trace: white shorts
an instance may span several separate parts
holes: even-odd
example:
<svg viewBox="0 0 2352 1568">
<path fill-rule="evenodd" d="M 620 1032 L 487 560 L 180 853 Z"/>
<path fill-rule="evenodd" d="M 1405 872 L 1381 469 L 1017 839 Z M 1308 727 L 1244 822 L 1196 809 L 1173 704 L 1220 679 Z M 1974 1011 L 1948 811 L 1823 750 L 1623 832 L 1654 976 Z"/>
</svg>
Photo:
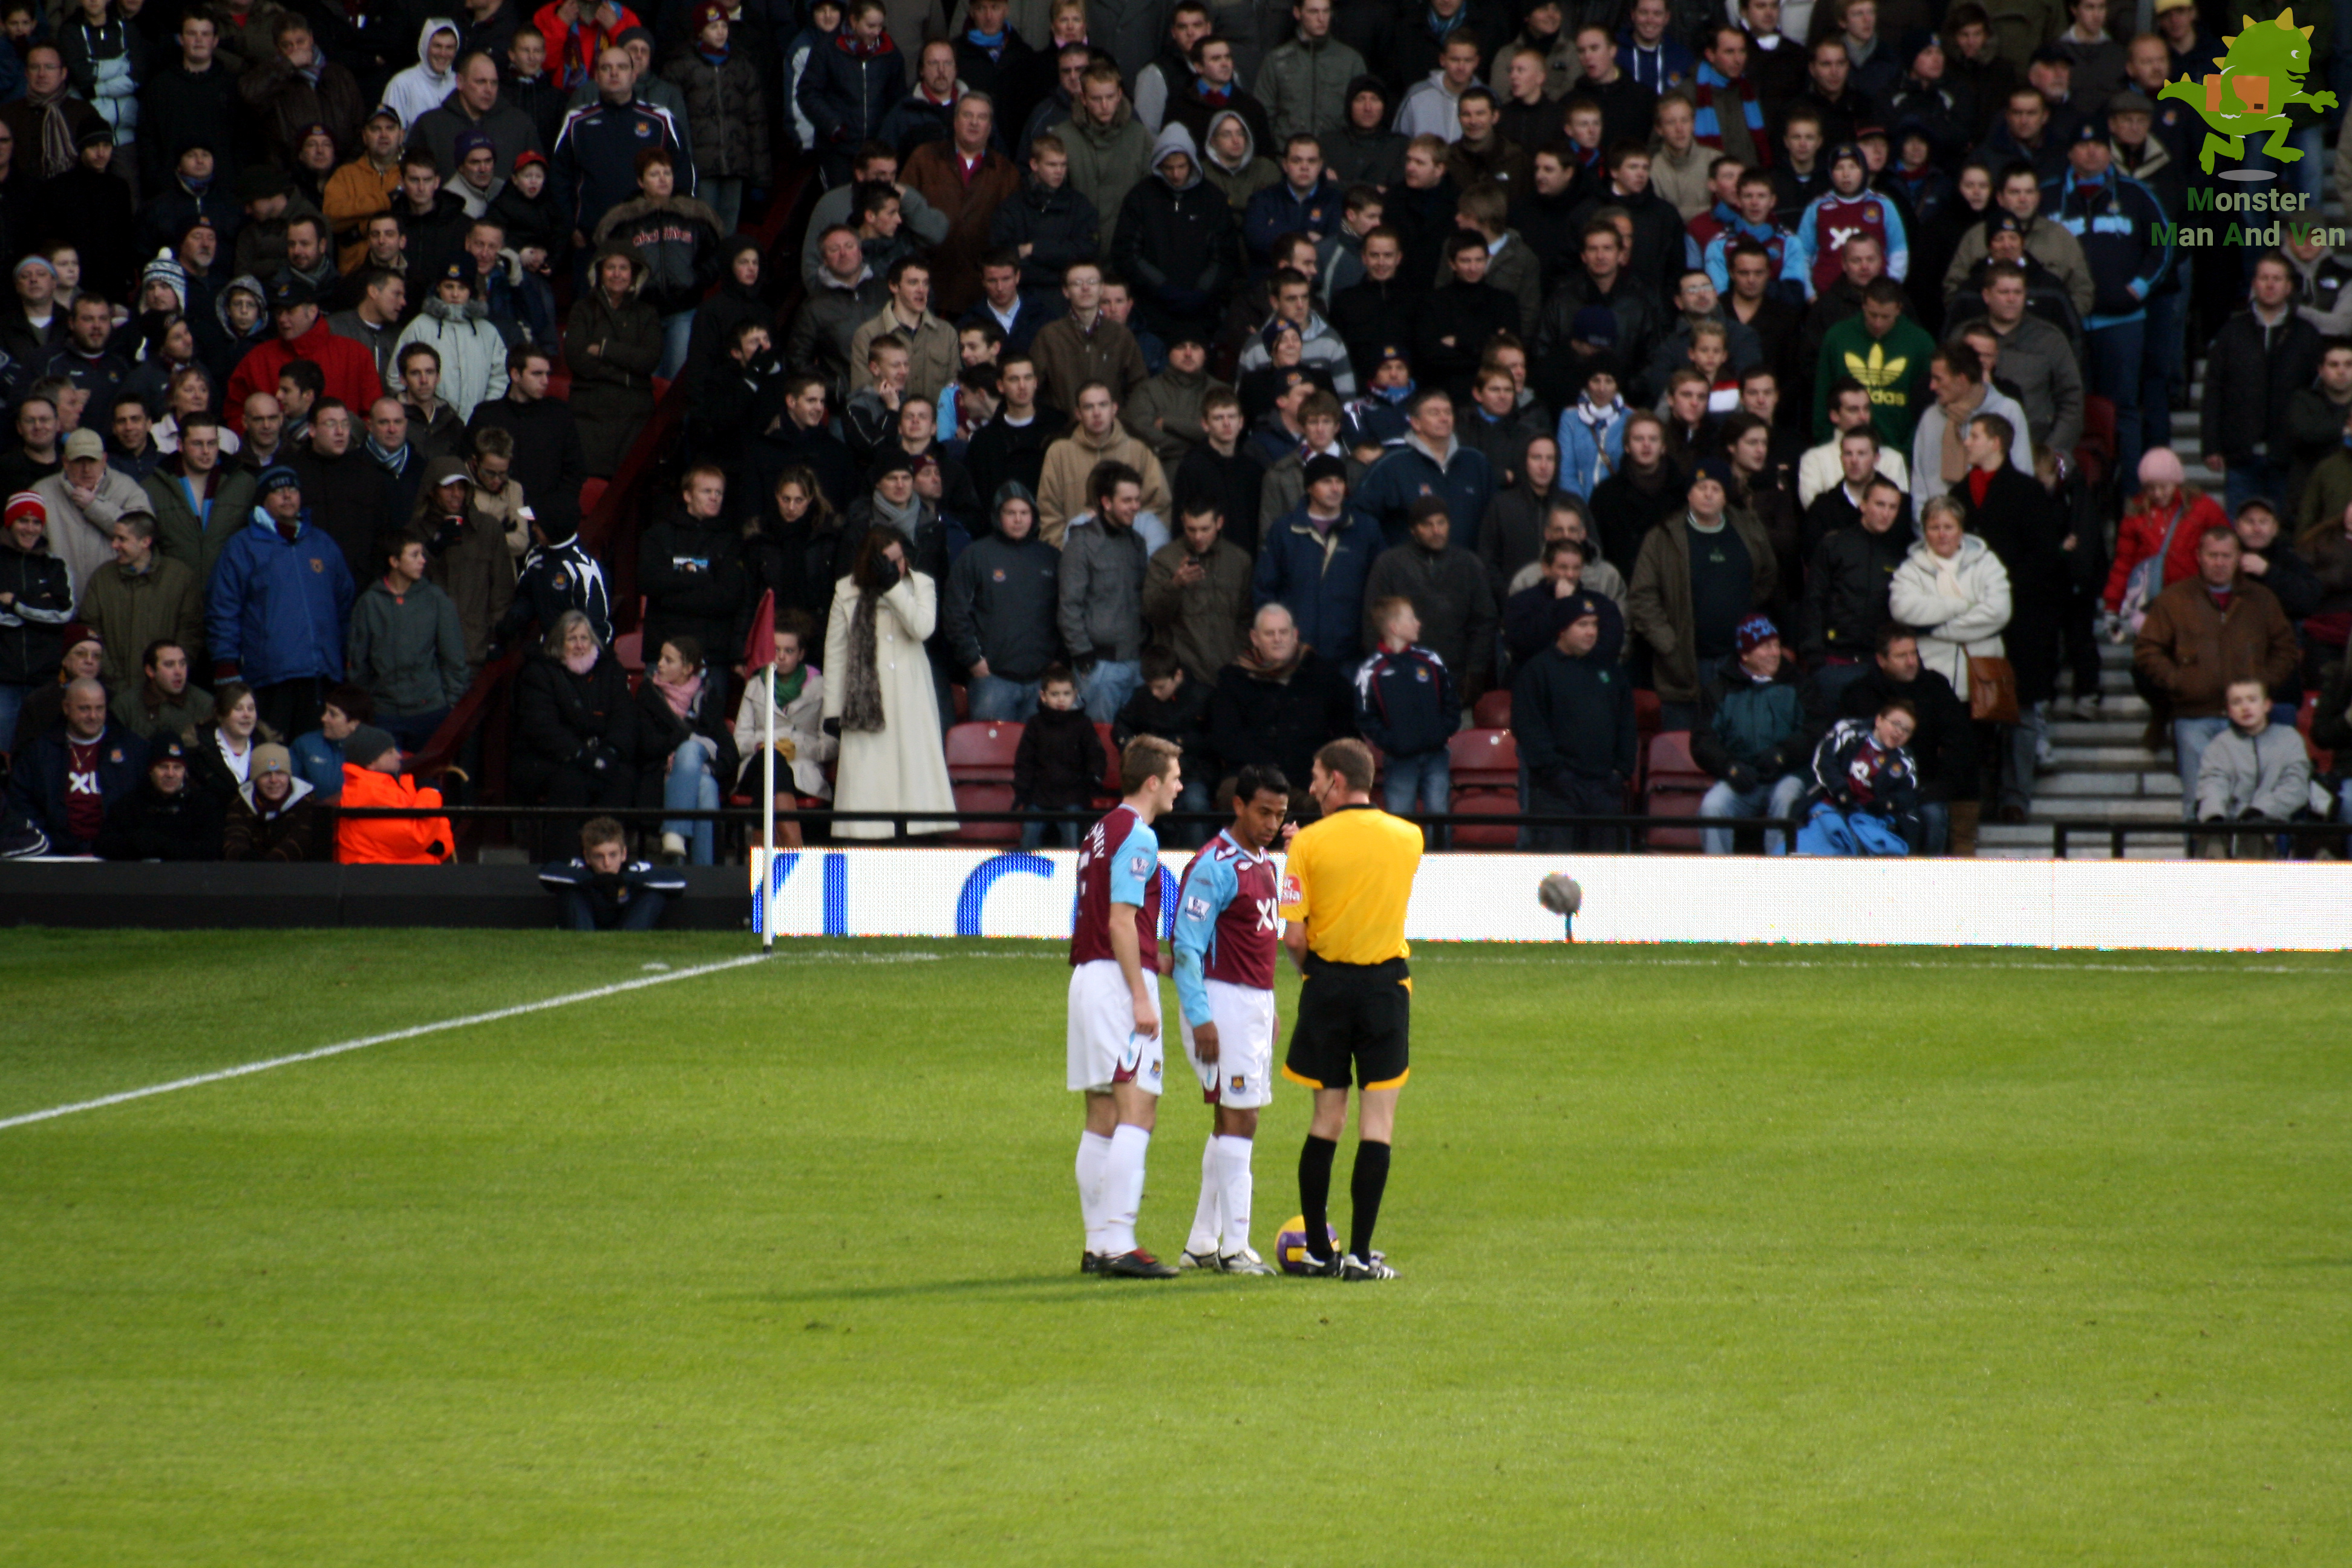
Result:
<svg viewBox="0 0 2352 1568">
<path fill-rule="evenodd" d="M 1109 1092 L 1115 1083 L 1130 1082 L 1157 1097 L 1162 1092 L 1163 1038 L 1143 1036 L 1135 1033 L 1130 992 L 1118 962 L 1098 959 L 1073 967 L 1068 993 L 1067 1087 L 1073 1092 Z M 1156 1020 L 1161 1012 L 1156 975 L 1150 978 L 1151 1010 Z"/>
<path fill-rule="evenodd" d="M 1192 1027 L 1188 1022 L 1181 1025 L 1182 1043 L 1203 1088 L 1203 1101 L 1235 1109 L 1262 1109 L 1271 1101 L 1273 1046 L 1277 1030 L 1275 993 L 1213 979 L 1204 980 L 1213 1022 L 1219 1035 L 1219 1061 L 1204 1065 L 1193 1052 Z"/>
</svg>

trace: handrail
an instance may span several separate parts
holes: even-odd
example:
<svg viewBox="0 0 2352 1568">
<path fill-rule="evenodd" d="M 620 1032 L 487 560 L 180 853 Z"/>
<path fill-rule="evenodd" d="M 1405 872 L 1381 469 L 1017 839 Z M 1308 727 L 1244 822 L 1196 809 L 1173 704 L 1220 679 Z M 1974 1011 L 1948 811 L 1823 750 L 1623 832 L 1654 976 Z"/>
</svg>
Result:
<svg viewBox="0 0 2352 1568">
<path fill-rule="evenodd" d="M 2072 839 L 2076 835 L 2108 837 L 2111 858 L 2124 859 L 2126 840 L 2134 835 L 2178 837 L 2202 835 L 2276 835 L 2297 838 L 2341 838 L 2352 833 L 2352 826 L 2343 823 L 2267 821 L 2257 823 L 2230 821 L 2216 825 L 2184 817 L 2176 821 L 2147 820 L 2117 821 L 2098 817 L 2046 819 L 2029 824 L 2052 829 L 2052 856 L 2059 860 L 2068 858 Z"/>
</svg>

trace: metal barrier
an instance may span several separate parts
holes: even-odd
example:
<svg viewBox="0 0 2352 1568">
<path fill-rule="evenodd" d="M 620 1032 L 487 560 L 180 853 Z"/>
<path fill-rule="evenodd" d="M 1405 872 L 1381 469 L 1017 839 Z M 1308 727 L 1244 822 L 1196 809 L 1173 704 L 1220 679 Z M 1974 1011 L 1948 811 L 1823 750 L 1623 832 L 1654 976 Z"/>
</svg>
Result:
<svg viewBox="0 0 2352 1568">
<path fill-rule="evenodd" d="M 2074 838 L 2078 836 L 2106 837 L 2112 858 L 2125 859 L 2126 841 L 2135 835 L 2176 838 L 2204 835 L 2233 836 L 2249 833 L 2298 839 L 2344 840 L 2352 828 L 2345 823 L 2301 822 L 2263 822 L 2259 826 L 2230 821 L 2217 826 L 2184 817 L 2176 822 L 2145 821 L 2116 822 L 2103 818 L 2073 818 L 2030 824 L 2051 828 L 2053 858 L 2067 859 Z"/>
</svg>

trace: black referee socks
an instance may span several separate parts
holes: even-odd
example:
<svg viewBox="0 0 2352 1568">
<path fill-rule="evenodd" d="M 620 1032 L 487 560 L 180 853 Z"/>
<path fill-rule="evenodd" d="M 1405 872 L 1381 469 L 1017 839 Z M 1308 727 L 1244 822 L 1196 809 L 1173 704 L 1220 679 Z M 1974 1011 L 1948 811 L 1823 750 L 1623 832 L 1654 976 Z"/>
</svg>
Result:
<svg viewBox="0 0 2352 1568">
<path fill-rule="evenodd" d="M 1372 1256 L 1371 1244 L 1391 1164 L 1391 1146 L 1389 1142 L 1360 1140 L 1351 1175 L 1351 1226 L 1349 1254 L 1369 1263 Z"/>
<path fill-rule="evenodd" d="M 1330 1181 L 1337 1148 L 1336 1141 L 1310 1135 L 1306 1140 L 1298 1163 L 1298 1182 L 1307 1249 L 1318 1260 L 1328 1262 L 1331 1257 L 1328 1214 Z M 1384 1145 L 1382 1167 L 1384 1175 L 1386 1164 Z"/>
</svg>

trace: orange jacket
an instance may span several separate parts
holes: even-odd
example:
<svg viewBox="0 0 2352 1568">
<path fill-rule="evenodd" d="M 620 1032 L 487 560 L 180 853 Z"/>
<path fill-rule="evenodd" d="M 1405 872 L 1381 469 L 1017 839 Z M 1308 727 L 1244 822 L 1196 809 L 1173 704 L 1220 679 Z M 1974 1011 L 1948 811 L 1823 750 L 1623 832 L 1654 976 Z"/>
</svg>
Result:
<svg viewBox="0 0 2352 1568">
<path fill-rule="evenodd" d="M 364 155 L 335 169 L 323 189 L 323 214 L 334 230 L 339 270 L 350 274 L 366 256 L 365 224 L 375 214 L 392 211 L 392 200 L 401 188 L 401 172 L 396 159 L 389 170 L 376 171 Z"/>
<path fill-rule="evenodd" d="M 336 859 L 342 864 L 433 865 L 449 860 L 455 836 L 446 818 L 354 818 L 338 815 Z M 438 807 L 444 803 L 439 790 L 418 788 L 411 777 L 390 775 L 345 763 L 341 806 Z"/>
</svg>

